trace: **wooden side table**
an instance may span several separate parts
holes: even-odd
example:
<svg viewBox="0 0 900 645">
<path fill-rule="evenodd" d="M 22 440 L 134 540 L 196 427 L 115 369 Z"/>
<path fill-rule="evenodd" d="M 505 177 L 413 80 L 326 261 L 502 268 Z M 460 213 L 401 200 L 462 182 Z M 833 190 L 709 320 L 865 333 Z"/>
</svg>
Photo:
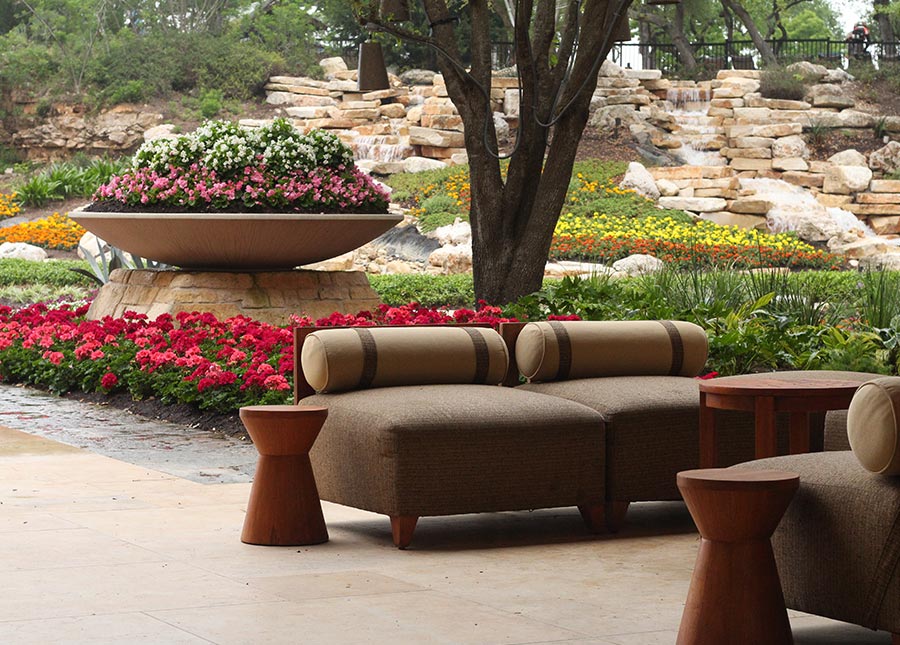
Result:
<svg viewBox="0 0 900 645">
<path fill-rule="evenodd" d="M 706 469 L 685 471 L 677 474 L 677 483 L 702 538 L 677 639 L 677 645 L 755 645 L 759 644 L 778 645 L 792 643 L 791 631 L 770 539 L 799 485 L 799 475 L 775 470 Z"/>
<path fill-rule="evenodd" d="M 327 416 L 327 409 L 322 407 L 283 405 L 241 407 L 239 414 L 259 453 L 259 457 L 243 526 L 241 539 L 243 543 L 263 545 L 307 545 L 327 542 L 328 536 L 309 456 L 309 452 Z"/>
<path fill-rule="evenodd" d="M 847 409 L 856 390 L 862 383 L 880 377 L 876 374 L 839 371 L 795 371 L 752 374 L 716 378 L 700 382 L 700 468 L 716 467 L 718 452 L 714 409 L 750 411 L 755 414 L 755 455 L 757 459 L 777 456 L 776 412 L 788 412 L 790 416 L 790 453 L 795 455 L 821 449 L 825 411 Z"/>
</svg>

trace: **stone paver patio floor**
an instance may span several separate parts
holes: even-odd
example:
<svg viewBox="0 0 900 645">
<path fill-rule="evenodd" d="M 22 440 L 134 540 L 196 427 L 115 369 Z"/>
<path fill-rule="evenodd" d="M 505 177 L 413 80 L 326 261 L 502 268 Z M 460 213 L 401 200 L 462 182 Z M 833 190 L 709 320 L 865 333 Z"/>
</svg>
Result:
<svg viewBox="0 0 900 645">
<path fill-rule="evenodd" d="M 313 547 L 263 547 L 244 545 L 239 539 L 250 483 L 198 483 L 0 426 L 0 643 L 383 643 L 559 643 L 649 645 L 674 643 L 699 539 L 682 504 L 636 504 L 624 531 L 616 536 L 588 536 L 576 509 L 422 519 L 410 551 L 393 549 L 387 518 L 324 503 L 331 542 Z M 796 643 L 890 643 L 890 635 L 791 612 Z"/>
</svg>

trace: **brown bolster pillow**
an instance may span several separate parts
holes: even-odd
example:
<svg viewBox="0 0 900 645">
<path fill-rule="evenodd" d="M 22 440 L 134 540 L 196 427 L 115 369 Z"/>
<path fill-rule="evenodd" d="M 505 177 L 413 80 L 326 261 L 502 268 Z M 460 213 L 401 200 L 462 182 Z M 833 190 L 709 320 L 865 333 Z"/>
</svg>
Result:
<svg viewBox="0 0 900 645">
<path fill-rule="evenodd" d="M 508 369 L 508 350 L 501 336 L 491 328 L 446 326 L 442 327 L 414 327 L 322 329 L 307 336 L 301 350 L 301 367 L 308 382 L 318 393 L 404 385 L 429 384 L 500 384 Z"/>
<path fill-rule="evenodd" d="M 681 321 L 548 321 L 527 324 L 523 328 L 516 342 L 515 355 L 519 370 L 526 379 L 536 382 L 610 376 L 649 375 L 697 376 L 707 360 L 707 336 L 703 329 L 695 324 Z"/>
</svg>

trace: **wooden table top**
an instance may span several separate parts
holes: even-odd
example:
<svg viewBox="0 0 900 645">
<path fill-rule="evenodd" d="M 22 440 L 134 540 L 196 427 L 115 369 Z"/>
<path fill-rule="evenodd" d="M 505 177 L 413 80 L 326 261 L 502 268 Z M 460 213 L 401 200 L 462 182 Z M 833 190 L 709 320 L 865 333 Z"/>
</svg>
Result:
<svg viewBox="0 0 900 645">
<path fill-rule="evenodd" d="M 779 396 L 846 394 L 851 394 L 863 383 L 884 376 L 879 374 L 842 371 L 820 370 L 822 371 L 792 371 L 751 374 L 723 377 L 700 381 L 700 391 L 711 394 L 734 395 Z"/>
<path fill-rule="evenodd" d="M 677 474 L 677 481 L 680 488 L 686 487 L 713 490 L 741 490 L 745 491 L 758 490 L 770 490 L 781 487 L 794 488 L 799 481 L 799 475 L 793 472 L 774 470 L 763 470 L 732 468 L 710 468 L 682 471 Z"/>
</svg>

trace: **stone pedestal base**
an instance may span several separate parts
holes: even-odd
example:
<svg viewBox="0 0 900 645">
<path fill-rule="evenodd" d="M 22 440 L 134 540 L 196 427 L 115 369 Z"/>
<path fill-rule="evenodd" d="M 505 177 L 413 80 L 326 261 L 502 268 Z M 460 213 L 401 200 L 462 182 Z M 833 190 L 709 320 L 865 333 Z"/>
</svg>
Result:
<svg viewBox="0 0 900 645">
<path fill-rule="evenodd" d="M 363 310 L 374 310 L 381 302 L 369 283 L 366 274 L 358 272 L 300 270 L 244 273 L 179 270 L 129 270 L 117 269 L 111 273 L 109 283 L 102 288 L 89 309 L 88 319 L 98 319 L 108 315 L 119 318 L 126 310 L 145 314 L 152 319 L 165 313 L 174 315 L 179 312 L 210 312 L 221 320 L 239 314 L 276 325 L 288 324 L 291 314 L 308 315 L 315 319 L 327 316 L 334 312 L 353 313 Z"/>
</svg>

